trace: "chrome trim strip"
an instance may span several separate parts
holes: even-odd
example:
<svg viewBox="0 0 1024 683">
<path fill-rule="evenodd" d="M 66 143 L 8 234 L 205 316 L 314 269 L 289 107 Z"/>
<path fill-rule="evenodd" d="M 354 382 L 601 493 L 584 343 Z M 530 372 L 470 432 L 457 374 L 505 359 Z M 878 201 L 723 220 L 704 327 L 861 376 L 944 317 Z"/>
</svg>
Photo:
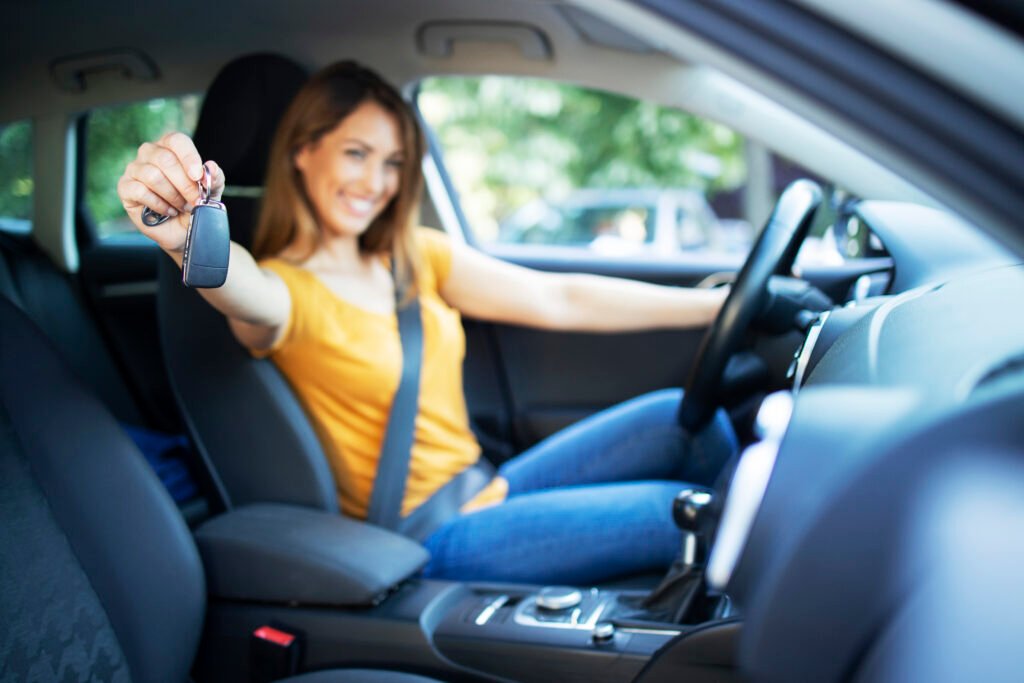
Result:
<svg viewBox="0 0 1024 683">
<path fill-rule="evenodd" d="M 622 633 L 649 634 L 658 635 L 664 635 L 674 637 L 682 633 L 682 630 L 664 629 L 633 627 L 617 627 L 617 632 Z"/>
<path fill-rule="evenodd" d="M 508 601 L 509 597 L 508 595 L 500 595 L 495 599 L 486 607 L 481 612 L 475 619 L 475 624 L 479 626 L 485 625 L 497 611 L 499 609 Z"/>
</svg>

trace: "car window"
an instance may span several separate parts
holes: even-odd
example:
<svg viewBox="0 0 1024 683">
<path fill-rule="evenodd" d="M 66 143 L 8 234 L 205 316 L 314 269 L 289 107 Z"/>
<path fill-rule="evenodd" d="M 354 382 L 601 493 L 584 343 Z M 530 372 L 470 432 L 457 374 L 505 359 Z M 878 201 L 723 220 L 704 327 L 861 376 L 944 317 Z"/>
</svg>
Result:
<svg viewBox="0 0 1024 683">
<path fill-rule="evenodd" d="M 823 184 L 831 197 L 833 189 L 827 181 L 720 124 L 679 109 L 602 91 L 541 79 L 498 76 L 477 77 L 434 77 L 421 82 L 415 101 L 443 159 L 475 242 L 482 246 L 508 244 L 541 249 L 567 249 L 610 256 L 650 255 L 668 257 L 746 255 L 781 191 L 794 179 L 807 176 Z M 824 223 L 818 226 L 799 257 L 800 262 L 828 265 L 856 255 L 842 253 Z"/>
<path fill-rule="evenodd" d="M 680 110 L 615 94 L 539 79 L 490 76 L 430 78 L 422 83 L 417 96 L 418 107 L 437 140 L 476 241 L 484 245 L 498 243 L 588 248 L 608 255 L 637 253 L 670 254 L 686 251 L 747 250 L 751 234 L 740 240 L 719 238 L 720 217 L 709 203 L 716 195 L 737 190 L 745 181 L 744 140 L 728 128 Z M 733 232 L 743 217 L 734 215 Z"/>
<path fill-rule="evenodd" d="M 0 126 L 0 231 L 26 233 L 31 231 L 33 192 L 32 141 L 33 131 L 31 121 L 25 120 Z"/>
<path fill-rule="evenodd" d="M 91 221 L 97 238 L 103 241 L 130 239 L 139 234 L 126 215 L 117 196 L 116 185 L 127 164 L 134 158 L 141 143 L 159 138 L 166 132 L 177 130 L 191 134 L 197 121 L 201 98 L 197 94 L 174 98 L 162 98 L 115 107 L 93 109 L 87 115 L 86 123 L 84 209 Z"/>
</svg>

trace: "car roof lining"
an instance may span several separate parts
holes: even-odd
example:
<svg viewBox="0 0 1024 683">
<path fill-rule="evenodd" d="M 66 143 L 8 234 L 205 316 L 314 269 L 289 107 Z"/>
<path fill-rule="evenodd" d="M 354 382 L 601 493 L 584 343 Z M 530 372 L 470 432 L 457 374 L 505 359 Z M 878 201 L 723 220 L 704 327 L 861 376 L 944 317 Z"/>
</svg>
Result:
<svg viewBox="0 0 1024 683">
<path fill-rule="evenodd" d="M 0 120 L 16 120 L 30 115 L 47 122 L 48 134 L 89 108 L 202 91 L 223 64 L 240 54 L 272 49 L 311 67 L 351 56 L 370 64 L 395 83 L 411 84 L 428 75 L 489 73 L 549 77 L 669 104 L 717 121 L 861 195 L 882 199 L 901 199 L 936 205 L 934 200 L 870 157 L 886 160 L 886 153 L 860 132 L 846 128 L 838 118 L 681 27 L 657 19 L 646 10 L 620 0 L 593 0 L 588 3 L 517 0 L 495 4 L 456 0 L 412 4 L 394 0 L 379 0 L 370 6 L 357 0 L 319 0 L 287 6 L 267 0 L 247 4 L 245 30 L 223 31 L 221 27 L 230 26 L 235 12 L 229 4 L 203 5 L 185 0 L 184 14 L 205 17 L 192 25 L 196 36 L 186 57 L 174 50 L 181 36 L 148 35 L 144 49 L 162 74 L 156 81 L 127 80 L 112 73 L 94 79 L 83 93 L 69 93 L 54 86 L 46 65 L 59 56 L 134 43 L 129 37 L 138 34 L 138 17 L 127 16 L 107 0 L 100 5 L 54 9 L 54 2 L 45 0 L 17 11 L 11 21 L 13 57 L 0 65 L 0 75 L 8 85 L 0 94 Z M 472 21 L 478 25 L 527 24 L 549 39 L 553 51 L 549 60 L 525 58 L 515 40 L 461 40 L 447 57 L 432 57 L 421 52 L 416 36 L 425 23 L 441 21 Z M 649 51 L 610 46 L 616 39 L 597 40 L 580 29 L 583 12 L 599 25 L 629 26 Z M 73 250 L 54 225 L 37 239 L 70 271 L 77 267 Z M 61 188 L 63 167 L 53 150 L 36 165 L 37 187 Z M 865 154 L 824 130 L 846 133 Z M 65 232 L 67 220 L 46 219 Z M 757 84 L 757 91 L 736 79 Z M 91 30 L 70 30 L 74 24 Z"/>
</svg>

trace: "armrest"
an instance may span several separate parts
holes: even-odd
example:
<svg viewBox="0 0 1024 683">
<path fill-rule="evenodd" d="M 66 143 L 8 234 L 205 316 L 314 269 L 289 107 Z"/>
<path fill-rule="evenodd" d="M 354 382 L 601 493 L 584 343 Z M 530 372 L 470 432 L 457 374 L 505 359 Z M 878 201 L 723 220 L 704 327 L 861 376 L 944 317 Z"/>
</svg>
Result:
<svg viewBox="0 0 1024 683">
<path fill-rule="evenodd" d="M 255 601 L 333 605 L 373 605 L 394 586 L 416 573 L 429 559 L 428 551 L 410 539 L 368 524 L 323 511 L 289 505 L 268 503 L 244 506 L 209 520 L 196 531 L 195 538 L 205 567 L 209 594 L 214 597 Z"/>
</svg>

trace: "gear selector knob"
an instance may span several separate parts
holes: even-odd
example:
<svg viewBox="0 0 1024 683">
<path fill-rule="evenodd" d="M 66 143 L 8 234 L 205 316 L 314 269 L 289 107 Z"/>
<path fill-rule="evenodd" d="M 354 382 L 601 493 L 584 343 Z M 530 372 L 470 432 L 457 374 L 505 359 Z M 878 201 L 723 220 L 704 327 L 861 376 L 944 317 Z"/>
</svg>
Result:
<svg viewBox="0 0 1024 683">
<path fill-rule="evenodd" d="M 694 489 L 685 489 L 678 494 L 674 500 L 672 512 L 675 523 L 681 530 L 698 533 L 706 527 L 707 518 L 711 511 L 710 509 L 713 498 L 711 492 Z"/>
<path fill-rule="evenodd" d="M 684 533 L 682 560 L 685 566 L 691 566 L 698 560 L 698 555 L 703 554 L 707 542 L 706 531 L 711 523 L 713 496 L 710 492 L 696 489 L 685 489 L 676 496 L 673 502 L 672 512 L 675 523 Z"/>
</svg>

